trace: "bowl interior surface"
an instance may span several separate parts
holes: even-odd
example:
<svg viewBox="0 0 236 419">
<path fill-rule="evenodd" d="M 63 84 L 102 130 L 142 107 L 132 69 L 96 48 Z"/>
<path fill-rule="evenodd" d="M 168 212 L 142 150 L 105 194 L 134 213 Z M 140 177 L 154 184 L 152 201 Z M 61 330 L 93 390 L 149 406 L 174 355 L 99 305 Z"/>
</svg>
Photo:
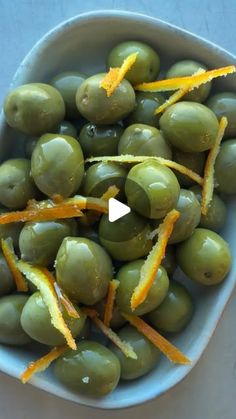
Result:
<svg viewBox="0 0 236 419">
<path fill-rule="evenodd" d="M 33 48 L 19 67 L 10 88 L 29 82 L 49 82 L 54 75 L 65 70 L 78 70 L 90 75 L 105 70 L 106 59 L 110 49 L 118 43 L 125 40 L 138 40 L 146 42 L 160 53 L 163 74 L 168 66 L 177 60 L 187 58 L 195 59 L 213 68 L 236 63 L 235 57 L 216 46 L 202 39 L 164 22 L 149 17 L 128 12 L 115 12 L 103 11 L 78 16 L 60 25 L 48 34 Z M 219 320 L 236 282 L 236 262 L 233 267 L 225 282 L 220 286 L 209 289 L 194 284 L 186 279 L 181 273 L 177 271 L 177 279 L 185 283 L 194 297 L 195 303 L 195 315 L 186 330 L 180 334 L 172 337 L 171 341 L 181 349 L 192 361 L 192 365 L 188 366 L 173 365 L 163 356 L 159 365 L 149 374 L 138 380 L 120 384 L 114 392 L 102 399 L 87 398 L 67 390 L 56 381 L 50 369 L 42 375 L 35 376 L 31 381 L 33 385 L 59 396 L 83 404 L 103 408 L 119 408 L 135 405 L 154 398 L 166 391 L 182 380 L 199 359 L 207 344 Z M 20 348 L 13 348 L 1 345 L 0 350 L 0 370 L 18 378 L 28 363 L 40 355 L 40 349 L 34 347 Z M 7 126 L 2 115 L 0 123 L 0 139 L 1 159 L 22 155 L 23 151 L 22 145 L 24 137 Z M 228 219 L 222 235 L 230 244 L 234 261 L 236 260 L 236 198 L 228 199 Z M 236 91 L 236 76 L 229 76 L 216 81 L 214 85 L 217 90 L 225 90 Z"/>
</svg>

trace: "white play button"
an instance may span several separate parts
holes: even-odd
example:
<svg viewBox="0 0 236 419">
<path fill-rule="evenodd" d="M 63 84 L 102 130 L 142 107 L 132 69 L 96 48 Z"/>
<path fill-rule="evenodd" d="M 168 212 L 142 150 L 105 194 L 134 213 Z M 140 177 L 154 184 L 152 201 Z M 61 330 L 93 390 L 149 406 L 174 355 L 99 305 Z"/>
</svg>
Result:
<svg viewBox="0 0 236 419">
<path fill-rule="evenodd" d="M 131 211 L 130 207 L 122 203 L 116 199 L 114 198 L 110 198 L 108 204 L 108 218 L 110 222 L 113 222 L 121 218 L 131 212 Z"/>
</svg>

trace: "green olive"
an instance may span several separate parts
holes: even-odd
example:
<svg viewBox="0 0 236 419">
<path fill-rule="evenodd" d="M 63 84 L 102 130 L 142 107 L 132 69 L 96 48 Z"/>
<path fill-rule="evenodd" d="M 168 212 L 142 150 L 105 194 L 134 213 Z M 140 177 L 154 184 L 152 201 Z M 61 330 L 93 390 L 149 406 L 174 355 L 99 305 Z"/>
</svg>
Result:
<svg viewBox="0 0 236 419">
<path fill-rule="evenodd" d="M 86 78 L 86 75 L 75 71 L 67 71 L 57 75 L 51 80 L 50 84 L 59 91 L 64 100 L 66 112 L 66 116 L 69 118 L 76 118 L 80 115 L 76 106 L 75 98 L 77 90 Z M 71 135 L 70 133 L 65 135 Z"/>
<path fill-rule="evenodd" d="M 228 123 L 225 131 L 224 138 L 228 138 L 236 136 L 236 93 L 230 92 L 222 92 L 214 95 L 210 97 L 206 104 L 215 114 L 219 121 L 223 115 L 224 116 L 227 117 Z"/>
<path fill-rule="evenodd" d="M 192 235 L 185 241 L 177 246 L 177 260 L 180 267 L 188 277 L 202 284 L 209 286 L 217 284 L 224 280 L 230 269 L 232 261 L 231 253 L 228 245 L 225 240 L 216 233 L 207 229 L 197 228 Z"/>
<path fill-rule="evenodd" d="M 160 105 L 164 103 L 164 98 L 161 94 L 154 92 L 136 92 L 136 101 L 134 110 L 131 112 L 125 122 L 127 126 L 134 124 L 145 124 L 151 126 L 158 127 L 159 123 L 160 115 L 155 113 L 155 111 Z"/>
<path fill-rule="evenodd" d="M 26 223 L 21 231 L 19 239 L 19 246 L 21 254 L 21 259 L 25 260 L 33 264 L 44 266 L 51 266 L 54 262 L 59 248 L 64 238 L 68 236 L 76 235 L 76 225 L 74 220 L 54 220 L 56 221 L 34 222 L 30 222 Z"/>
<path fill-rule="evenodd" d="M 24 140 L 24 145 L 25 155 L 27 159 L 31 159 L 32 154 L 35 147 L 37 143 L 38 139 L 37 137 L 26 137 L 25 142 Z"/>
<path fill-rule="evenodd" d="M 227 213 L 227 209 L 225 204 L 223 200 L 215 193 L 213 193 L 212 201 L 211 201 L 209 205 L 207 214 L 205 215 L 201 214 L 201 217 L 199 226 L 207 229 L 212 230 L 217 232 L 221 230 L 224 225 L 226 221 Z M 202 192 L 201 188 L 199 186 L 195 186 L 191 188 L 192 192 L 194 192 L 199 202 L 201 202 L 201 198 Z"/>
<path fill-rule="evenodd" d="M 169 244 L 173 244 L 181 242 L 191 236 L 195 229 L 199 224 L 201 216 L 201 207 L 199 202 L 197 198 L 193 192 L 185 189 L 181 189 L 180 192 L 179 198 L 175 207 L 176 210 L 180 212 L 180 216 L 175 224 L 171 235 L 168 242 Z M 158 227 L 159 221 L 158 224 L 154 227 Z"/>
<path fill-rule="evenodd" d="M 80 237 L 83 237 L 93 241 L 99 244 L 100 244 L 99 237 L 97 229 L 96 229 L 89 225 L 83 225 L 80 221 L 82 220 L 79 220 L 79 223 L 78 228 Z M 83 218 L 82 216 L 81 218 Z"/>
<path fill-rule="evenodd" d="M 112 317 L 110 323 L 110 327 L 113 329 L 118 329 L 122 327 L 126 322 L 125 318 L 122 315 L 116 303 L 114 303 L 112 314 Z M 104 299 L 97 303 L 95 307 L 94 307 L 99 314 L 100 318 L 103 319 L 104 317 L 105 308 L 106 304 L 106 299 Z"/>
<path fill-rule="evenodd" d="M 165 255 L 163 260 L 162 261 L 162 265 L 165 269 L 169 275 L 173 275 L 177 267 L 176 257 L 175 254 L 175 250 L 174 246 L 172 246 L 168 245 L 166 249 Z"/>
<path fill-rule="evenodd" d="M 88 123 L 83 126 L 80 132 L 79 138 L 79 142 L 82 148 L 85 157 L 108 156 L 117 155 L 117 152 L 119 140 L 123 132 L 123 128 L 118 124 L 114 125 L 102 126 L 98 126 L 93 123 Z"/>
<path fill-rule="evenodd" d="M 181 284 L 174 281 L 170 281 L 169 289 L 167 293 L 166 297 L 160 306 L 156 309 L 147 315 L 147 319 L 153 327 L 164 332 L 170 332 L 175 333 L 179 332 L 184 329 L 192 318 L 194 308 L 192 299 L 189 293 L 185 287 Z"/>
<path fill-rule="evenodd" d="M 64 337 L 61 332 L 54 327 L 51 322 L 51 317 L 49 311 L 42 298 L 40 292 L 36 292 L 30 296 L 23 309 L 21 316 L 21 324 L 24 331 L 34 340 L 41 343 L 46 345 L 53 346 L 62 345 L 66 343 Z M 71 332 L 74 337 L 78 337 L 80 333 L 83 328 L 85 321 L 85 316 L 82 311 L 81 312 L 77 306 L 76 308 L 80 317 L 75 319 L 71 317 L 65 312 L 63 312 L 63 317 Z"/>
<path fill-rule="evenodd" d="M 214 113 L 204 105 L 193 102 L 182 101 L 170 106 L 164 113 L 160 119 L 160 126 L 166 140 L 170 142 L 173 147 L 185 152 L 201 152 L 210 149 L 214 144 L 219 126 L 218 121 Z"/>
<path fill-rule="evenodd" d="M 119 189 L 119 193 L 116 198 L 122 201 L 125 197 L 124 190 L 127 172 L 122 165 L 116 163 L 110 162 L 100 162 L 90 166 L 86 172 L 85 178 L 83 184 L 83 195 L 88 196 L 101 197 L 105 193 L 109 187 L 114 185 Z"/>
<path fill-rule="evenodd" d="M 172 154 L 171 149 L 165 140 L 161 133 L 157 128 L 142 124 L 133 124 L 126 128 L 121 137 L 119 142 L 118 149 L 118 154 L 131 154 L 137 156 L 157 156 L 162 157 L 168 159 L 172 159 Z"/>
<path fill-rule="evenodd" d="M 99 85 L 105 76 L 105 73 L 101 73 L 93 76 L 84 81 L 76 93 L 76 101 L 77 107 L 82 116 L 89 120 L 91 122 L 100 125 L 104 125 L 113 124 L 125 118 L 133 109 L 135 105 L 135 95 L 134 90 L 129 82 L 125 79 L 121 82 L 112 95 L 108 98 L 106 91 Z"/>
<path fill-rule="evenodd" d="M 230 195 L 236 194 L 236 139 L 232 139 L 224 142 L 221 146 L 220 151 L 217 157 L 215 164 L 215 174 L 217 189 L 217 191 Z"/>
<path fill-rule="evenodd" d="M 0 240 L 2 239 L 6 239 L 10 237 L 12 239 L 14 248 L 18 248 L 18 244 L 19 238 L 20 233 L 23 226 L 22 223 L 10 223 L 8 224 L 4 224 L 0 225 Z M 0 208 L 0 215 L 4 213 L 10 212 L 9 211 L 9 210 L 5 208 Z"/>
<path fill-rule="evenodd" d="M 79 237 L 78 238 L 68 237 L 63 240 L 58 252 L 55 263 L 57 280 L 60 285 L 68 296 L 74 300 L 83 304 L 89 305 L 93 305 L 104 298 L 107 292 L 109 282 L 112 278 L 113 273 L 111 259 L 104 249 L 98 244 L 88 239 Z"/>
<path fill-rule="evenodd" d="M 0 203 L 4 206 L 8 208 L 13 210 L 18 209 L 22 209 L 26 206 L 28 201 L 36 196 L 36 189 L 30 173 L 30 161 L 26 159 L 19 158 L 7 160 L 1 164 L 0 169 Z"/>
<path fill-rule="evenodd" d="M 179 77 L 190 76 L 197 72 L 197 71 L 201 69 L 203 70 L 207 70 L 207 68 L 199 62 L 191 60 L 182 60 L 177 62 L 171 66 L 167 73 L 166 78 L 172 78 Z M 187 93 L 182 99 L 195 102 L 199 102 L 201 103 L 205 101 L 209 95 L 211 88 L 211 82 L 207 82 L 209 83 L 202 84 L 199 88 L 195 88 L 192 92 Z"/>
<path fill-rule="evenodd" d="M 180 187 L 175 174 L 168 168 L 154 160 L 150 159 L 134 166 L 129 172 L 127 178 L 125 186 L 125 190 L 128 203 L 129 206 L 143 216 L 156 219 L 164 217 L 170 210 L 174 208 L 179 197 Z"/>
<path fill-rule="evenodd" d="M 82 150 L 77 140 L 70 136 L 53 134 L 46 134 L 39 139 L 32 155 L 31 166 L 31 170 L 34 181 L 41 192 L 50 197 L 51 197 L 55 194 L 59 194 L 66 198 L 78 191 L 84 175 L 84 162 Z"/>
<path fill-rule="evenodd" d="M 119 348 L 114 345 L 115 344 L 110 345 L 110 348 L 118 358 L 120 362 L 121 368 L 121 378 L 124 380 L 132 380 L 140 377 L 146 374 L 151 371 L 155 367 L 158 362 L 160 358 L 160 351 L 145 337 L 132 326 L 127 325 L 118 332 L 118 336 L 124 341 L 131 345 L 133 349 L 137 356 L 137 359 L 127 358 Z"/>
<path fill-rule="evenodd" d="M 101 397 L 106 395 L 113 391 L 119 382 L 120 376 L 120 364 L 118 358 L 109 349 L 97 342 L 83 340 L 85 341 L 81 341 L 76 351 L 70 350 L 60 357 L 56 362 L 54 372 L 59 381 L 67 387 L 86 396 L 95 397 Z"/>
<path fill-rule="evenodd" d="M 88 339 L 90 335 L 91 326 L 91 322 L 87 317 L 84 324 L 84 325 L 80 332 L 79 337 L 80 342 L 82 340 L 86 340 Z"/>
<path fill-rule="evenodd" d="M 129 41 L 127 42 L 123 42 L 114 47 L 110 53 L 108 59 L 107 67 L 120 67 L 125 59 L 132 54 L 137 53 L 136 60 L 132 67 L 127 73 L 125 77 L 134 85 L 139 83 L 146 82 L 154 81 L 159 74 L 160 66 L 160 60 L 158 54 L 148 45 L 144 43 L 136 41 Z"/>
<path fill-rule="evenodd" d="M 77 136 L 77 131 L 75 127 L 71 122 L 63 120 L 58 126 L 57 129 L 58 134 L 63 135 L 72 136 L 70 137 L 76 138 Z"/>
<path fill-rule="evenodd" d="M 25 333 L 21 325 L 20 319 L 22 311 L 28 299 L 28 296 L 18 294 L 14 295 L 5 296 L 0 298 L 0 343 L 11 345 L 23 345 L 31 342 L 31 338 Z"/>
<path fill-rule="evenodd" d="M 100 220 L 99 229 L 99 238 L 101 243 L 114 259 L 124 261 L 135 260 L 148 254 L 152 247 L 152 242 L 149 237 L 150 233 L 150 227 L 145 219 L 133 212 L 130 213 L 119 219 L 111 223 L 105 213 Z"/>
<path fill-rule="evenodd" d="M 203 175 L 203 173 L 205 162 L 205 153 L 196 153 L 198 152 L 192 153 L 187 153 L 176 149 L 174 150 L 173 151 L 173 160 L 178 163 L 188 168 L 201 176 Z M 185 175 L 177 171 L 174 171 L 179 182 L 182 187 L 188 187 L 194 184 L 195 183 L 192 179 Z"/>
<path fill-rule="evenodd" d="M 18 87 L 9 93 L 6 98 L 4 104 L 4 111 L 7 122 L 11 127 L 15 128 L 24 133 L 35 136 L 40 135 L 55 129 L 56 126 L 64 119 L 65 111 L 65 107 L 63 99 L 58 90 L 49 85 L 41 83 L 30 83 Z"/>
<path fill-rule="evenodd" d="M 9 294 L 13 291 L 15 290 L 15 282 L 11 272 L 6 261 L 6 260 L 1 251 L 0 252 L 0 296 L 3 296 Z"/>
<path fill-rule="evenodd" d="M 169 281 L 168 276 L 166 270 L 162 267 L 159 268 L 158 272 L 150 290 L 144 302 L 138 306 L 135 310 L 132 311 L 131 306 L 131 298 L 133 293 L 139 282 L 141 269 L 144 263 L 144 260 L 135 260 L 137 261 L 130 262 L 124 265 L 118 272 L 116 279 L 120 282 L 117 290 L 116 297 L 116 302 L 118 307 L 120 311 L 125 313 L 138 315 L 139 316 L 154 310 L 154 308 L 158 307 L 164 299 L 167 293 L 169 285 Z"/>
</svg>

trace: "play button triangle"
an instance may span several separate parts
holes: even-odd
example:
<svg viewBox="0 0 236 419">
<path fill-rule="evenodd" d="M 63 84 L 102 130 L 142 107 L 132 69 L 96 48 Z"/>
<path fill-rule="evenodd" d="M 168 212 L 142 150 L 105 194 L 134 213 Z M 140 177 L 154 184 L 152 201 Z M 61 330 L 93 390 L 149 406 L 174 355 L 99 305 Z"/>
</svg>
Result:
<svg viewBox="0 0 236 419">
<path fill-rule="evenodd" d="M 122 203 L 116 199 L 114 198 L 110 198 L 108 204 L 108 218 L 110 222 L 113 222 L 121 218 L 126 215 L 131 211 L 130 207 Z"/>
</svg>

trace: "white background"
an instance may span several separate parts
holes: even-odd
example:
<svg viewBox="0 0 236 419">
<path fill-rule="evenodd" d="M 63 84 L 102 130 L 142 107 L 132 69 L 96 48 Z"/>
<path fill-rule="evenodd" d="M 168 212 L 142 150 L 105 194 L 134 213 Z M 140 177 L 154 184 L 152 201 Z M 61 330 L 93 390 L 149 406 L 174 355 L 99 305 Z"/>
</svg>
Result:
<svg viewBox="0 0 236 419">
<path fill-rule="evenodd" d="M 175 388 L 157 400 L 138 407 L 119 411 L 104 411 L 81 407 L 72 403 L 64 401 L 33 388 L 29 385 L 24 386 L 16 380 L 0 373 L 0 419 L 40 419 L 44 418 L 57 419 L 65 418 L 72 419 L 111 419 L 139 419 L 143 418 L 152 419 L 235 419 L 236 415 L 236 294 L 235 292 L 205 353 L 198 364 L 187 378 Z M 235 29 L 236 15 L 236 0 L 148 0 L 144 1 L 138 0 L 101 0 L 0 0 L 0 104 L 5 95 L 12 76 L 22 58 L 39 38 L 47 31 L 60 22 L 79 13 L 99 9 L 121 9 L 141 12 L 155 16 L 176 24 L 200 35 L 222 46 L 236 54 L 236 33 Z"/>
</svg>

